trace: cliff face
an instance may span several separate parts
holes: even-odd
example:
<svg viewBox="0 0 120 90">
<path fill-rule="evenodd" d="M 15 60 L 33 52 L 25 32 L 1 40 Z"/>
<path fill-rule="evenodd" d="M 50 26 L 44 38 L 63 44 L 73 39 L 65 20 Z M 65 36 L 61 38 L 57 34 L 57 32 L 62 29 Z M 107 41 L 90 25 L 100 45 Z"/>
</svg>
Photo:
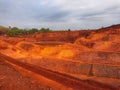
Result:
<svg viewBox="0 0 120 90">
<path fill-rule="evenodd" d="M 78 38 L 75 42 L 77 44 L 81 44 L 94 50 L 96 50 L 103 51 L 101 50 L 105 51 L 109 51 L 107 52 L 111 51 L 116 52 L 120 52 L 120 28 L 118 28 L 118 25 L 116 29 L 114 25 L 113 27 L 104 28 L 99 30 L 97 30 L 93 32 L 86 37 L 82 37 Z"/>
<path fill-rule="evenodd" d="M 86 45 L 86 47 L 90 47 L 89 48 L 94 46 L 97 47 L 95 44 L 95 43 L 98 44 L 95 42 L 102 42 L 101 44 L 103 45 L 102 43 L 106 43 L 105 44 L 108 42 L 119 42 L 120 38 L 119 40 L 120 36 L 119 38 L 120 32 L 120 25 L 115 25 L 113 26 L 108 27 L 104 28 L 103 28 L 96 30 L 88 30 L 72 31 L 63 31 L 43 33 L 36 33 L 32 35 L 26 35 L 20 38 L 23 39 L 26 41 L 32 41 L 36 42 L 45 41 L 49 41 L 56 42 L 54 41 L 65 42 L 74 43 L 79 44 L 77 43 L 81 44 L 80 43 L 83 45 Z"/>
<path fill-rule="evenodd" d="M 44 33 L 36 33 L 33 35 L 27 35 L 23 37 L 27 38 L 31 38 L 31 40 L 40 41 L 57 41 L 68 42 L 72 42 L 73 43 L 76 39 L 80 37 L 84 37 L 88 35 L 88 34 L 92 32 L 89 30 L 82 30 L 80 31 L 62 31 L 50 32 L 46 33 L 48 32 Z"/>
</svg>

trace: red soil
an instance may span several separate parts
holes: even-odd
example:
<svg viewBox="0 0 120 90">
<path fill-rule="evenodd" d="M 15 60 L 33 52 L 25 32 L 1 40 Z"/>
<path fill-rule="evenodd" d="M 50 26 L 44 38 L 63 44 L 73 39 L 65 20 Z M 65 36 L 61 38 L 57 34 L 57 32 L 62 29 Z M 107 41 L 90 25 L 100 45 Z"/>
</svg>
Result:
<svg viewBox="0 0 120 90">
<path fill-rule="evenodd" d="M 16 59 L 21 60 L 25 62 L 34 64 L 39 66 L 39 65 L 52 70 L 55 71 L 72 74 L 77 75 L 79 79 L 79 75 L 86 75 L 90 77 L 91 76 L 102 77 L 120 79 L 120 29 L 120 25 L 116 25 L 105 28 L 104 28 L 97 30 L 92 30 L 72 31 L 57 32 L 43 33 L 36 33 L 33 35 L 28 35 L 20 37 L 7 37 L 1 36 L 0 45 L 0 52 L 1 52 L 7 55 Z M 54 45 L 51 44 L 53 41 Z"/>
</svg>

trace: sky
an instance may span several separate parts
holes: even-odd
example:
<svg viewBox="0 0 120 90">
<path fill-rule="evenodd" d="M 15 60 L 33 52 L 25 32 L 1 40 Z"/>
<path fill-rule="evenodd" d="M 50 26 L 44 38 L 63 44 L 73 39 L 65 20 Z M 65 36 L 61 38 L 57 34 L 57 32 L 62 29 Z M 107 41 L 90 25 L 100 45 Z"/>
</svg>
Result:
<svg viewBox="0 0 120 90">
<path fill-rule="evenodd" d="M 87 29 L 94 29 L 102 27 L 105 27 L 114 24 L 120 24 L 120 0 L 0 0 L 0 25 L 5 26 L 10 26 L 14 27 L 15 26 L 21 28 L 43 28 L 41 27 L 57 30 L 74 29 L 72 30 Z"/>
</svg>

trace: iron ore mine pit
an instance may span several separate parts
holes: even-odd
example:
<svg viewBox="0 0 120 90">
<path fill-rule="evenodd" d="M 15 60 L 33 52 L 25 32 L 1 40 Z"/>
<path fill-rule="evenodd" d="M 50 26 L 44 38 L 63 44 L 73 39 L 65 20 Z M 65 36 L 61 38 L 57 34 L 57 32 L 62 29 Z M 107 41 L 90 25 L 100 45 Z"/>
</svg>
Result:
<svg viewBox="0 0 120 90">
<path fill-rule="evenodd" d="M 112 26 L 96 30 L 88 30 L 70 31 L 66 31 L 48 32 L 44 33 L 44 32 L 27 35 L 23 35 L 22 37 L 18 36 L 14 37 L 10 37 L 3 35 L 0 36 L 0 90 L 120 90 L 120 25 L 114 25 L 116 26 Z"/>
</svg>

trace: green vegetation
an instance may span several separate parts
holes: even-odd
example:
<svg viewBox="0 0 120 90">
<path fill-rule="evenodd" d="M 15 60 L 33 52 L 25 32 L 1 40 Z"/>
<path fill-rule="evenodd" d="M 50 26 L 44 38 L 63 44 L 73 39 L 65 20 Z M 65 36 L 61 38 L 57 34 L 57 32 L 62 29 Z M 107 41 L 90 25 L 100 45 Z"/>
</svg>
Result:
<svg viewBox="0 0 120 90">
<path fill-rule="evenodd" d="M 10 26 L 9 29 L 4 33 L 8 36 L 12 36 L 11 37 L 24 35 L 31 34 L 33 34 L 37 32 L 39 33 L 40 32 L 44 32 L 42 33 L 46 32 L 50 32 L 53 31 L 48 28 L 41 28 L 40 30 L 35 28 L 29 29 L 25 30 L 27 29 L 20 29 L 16 27 L 11 28 Z"/>
<path fill-rule="evenodd" d="M 54 31 L 48 28 L 43 28 L 39 29 L 35 28 L 29 29 L 21 29 L 17 27 L 12 27 L 8 26 L 10 27 L 8 28 L 1 26 L 0 27 L 0 35 L 4 35 L 12 37 L 24 35 L 32 34 L 37 33 L 43 33 L 50 32 Z M 67 31 L 72 31 L 69 29 L 67 30 L 58 30 L 55 32 L 59 32 L 62 31 L 60 32 Z"/>
<path fill-rule="evenodd" d="M 38 31 L 41 32 L 50 32 L 53 31 L 48 28 L 42 28 Z"/>
</svg>

